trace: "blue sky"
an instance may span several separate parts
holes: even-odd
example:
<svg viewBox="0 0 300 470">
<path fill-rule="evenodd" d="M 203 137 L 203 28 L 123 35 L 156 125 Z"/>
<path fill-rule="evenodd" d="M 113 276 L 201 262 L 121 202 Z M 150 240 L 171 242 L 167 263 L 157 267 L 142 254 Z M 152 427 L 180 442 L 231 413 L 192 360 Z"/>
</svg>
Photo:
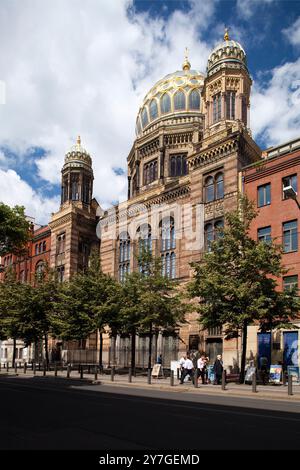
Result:
<svg viewBox="0 0 300 470">
<path fill-rule="evenodd" d="M 92 154 L 95 177 L 95 196 L 103 206 L 125 198 L 127 193 L 126 159 L 134 138 L 135 118 L 143 97 L 157 80 L 181 67 L 185 45 L 189 47 L 192 66 L 204 72 L 209 52 L 222 37 L 225 26 L 229 27 L 231 37 L 241 42 L 247 53 L 249 70 L 254 80 L 251 104 L 251 126 L 254 138 L 264 148 L 299 136 L 300 108 L 300 1 L 252 0 L 191 0 L 181 1 L 147 0 L 50 0 L 2 0 L 0 6 L 0 81 L 5 84 L 5 104 L 0 104 L 0 200 L 11 205 L 23 203 L 29 215 L 35 216 L 38 223 L 46 223 L 50 216 L 59 207 L 60 173 L 65 153 L 75 141 L 77 134 L 81 134 L 83 144 Z"/>
</svg>

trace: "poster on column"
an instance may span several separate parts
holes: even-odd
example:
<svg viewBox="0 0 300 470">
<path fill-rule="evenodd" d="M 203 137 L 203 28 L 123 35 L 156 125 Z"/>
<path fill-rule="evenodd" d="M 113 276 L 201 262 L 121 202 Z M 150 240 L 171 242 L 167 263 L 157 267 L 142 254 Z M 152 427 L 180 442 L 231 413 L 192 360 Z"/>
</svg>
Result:
<svg viewBox="0 0 300 470">
<path fill-rule="evenodd" d="M 288 366 L 287 369 L 288 375 L 291 375 L 293 378 L 293 382 L 294 380 L 298 382 L 299 382 L 300 377 L 299 374 L 299 366 Z"/>
<path fill-rule="evenodd" d="M 271 365 L 270 367 L 269 380 L 270 382 L 275 383 L 279 383 L 281 382 L 282 366 L 283 365 Z"/>
</svg>

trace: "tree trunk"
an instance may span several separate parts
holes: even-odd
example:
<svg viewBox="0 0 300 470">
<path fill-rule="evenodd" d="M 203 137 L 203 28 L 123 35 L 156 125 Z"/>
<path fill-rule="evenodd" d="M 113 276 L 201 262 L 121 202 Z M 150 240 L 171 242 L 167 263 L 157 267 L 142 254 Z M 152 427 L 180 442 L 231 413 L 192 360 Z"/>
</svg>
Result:
<svg viewBox="0 0 300 470">
<path fill-rule="evenodd" d="M 153 337 L 152 330 L 152 323 L 150 324 L 149 335 L 149 343 L 148 360 L 148 369 L 151 369 L 152 363 L 152 335 Z"/>
<path fill-rule="evenodd" d="M 245 371 L 246 361 L 247 341 L 247 321 L 244 321 L 243 325 L 242 334 L 242 350 L 241 363 L 240 378 L 240 382 L 241 384 L 244 383 Z"/>
<path fill-rule="evenodd" d="M 136 330 L 137 329 L 133 328 L 131 334 L 131 367 L 132 375 L 135 376 L 135 363 L 136 345 Z"/>
<path fill-rule="evenodd" d="M 45 345 L 45 358 L 47 367 L 48 369 L 49 363 L 49 359 L 48 342 L 48 337 L 46 333 L 44 337 Z"/>
<path fill-rule="evenodd" d="M 99 347 L 99 367 L 101 371 L 103 368 L 103 334 L 100 330 L 99 335 L 99 340 L 100 338 Z"/>
<path fill-rule="evenodd" d="M 14 337 L 13 342 L 13 354 L 12 363 L 12 367 L 16 366 L 15 365 L 16 357 L 16 340 Z"/>
</svg>

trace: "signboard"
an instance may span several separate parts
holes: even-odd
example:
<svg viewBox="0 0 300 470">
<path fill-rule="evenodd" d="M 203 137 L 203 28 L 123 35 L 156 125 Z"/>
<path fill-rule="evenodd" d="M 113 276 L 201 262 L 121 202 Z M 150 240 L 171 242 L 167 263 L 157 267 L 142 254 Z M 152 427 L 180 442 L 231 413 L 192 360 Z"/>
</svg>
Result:
<svg viewBox="0 0 300 470">
<path fill-rule="evenodd" d="M 214 369 L 213 370 L 214 366 L 212 365 L 208 365 L 207 368 L 208 380 L 210 383 L 214 383 L 215 378 Z"/>
<path fill-rule="evenodd" d="M 289 366 L 287 367 L 288 375 L 291 375 L 293 378 L 294 379 L 299 382 L 300 378 L 299 366 Z"/>
<path fill-rule="evenodd" d="M 158 377 L 163 375 L 162 371 L 162 367 L 161 364 L 156 364 L 153 366 L 152 373 L 152 377 Z"/>
<path fill-rule="evenodd" d="M 280 383 L 281 379 L 282 367 L 282 365 L 271 365 L 270 368 L 269 377 L 269 381 L 275 383 Z"/>
<path fill-rule="evenodd" d="M 248 383 L 252 383 L 253 376 L 256 372 L 256 368 L 254 367 L 248 367 L 248 368 L 245 375 L 245 383 L 250 382 Z"/>
</svg>

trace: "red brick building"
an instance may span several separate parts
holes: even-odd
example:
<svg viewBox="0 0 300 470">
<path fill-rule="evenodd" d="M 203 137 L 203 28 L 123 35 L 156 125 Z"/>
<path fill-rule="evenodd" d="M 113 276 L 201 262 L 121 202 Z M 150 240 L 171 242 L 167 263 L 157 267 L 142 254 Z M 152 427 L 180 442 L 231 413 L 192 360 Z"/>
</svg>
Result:
<svg viewBox="0 0 300 470">
<path fill-rule="evenodd" d="M 34 283 L 35 276 L 38 271 L 43 269 L 46 263 L 50 264 L 51 238 L 51 231 L 49 226 L 37 227 L 32 224 L 31 229 L 31 236 L 27 246 L 27 252 L 22 258 L 12 254 L 8 254 L 0 258 L 0 264 L 4 268 L 3 272 L 0 272 L 0 281 L 4 279 L 5 272 L 10 266 L 16 273 L 16 278 L 22 282 L 29 282 Z M 13 339 L 8 339 L 8 340 L 0 342 L 0 359 L 1 363 L 12 362 L 13 354 Z M 29 360 L 34 352 L 33 348 L 25 348 L 22 340 L 17 340 L 16 349 L 16 360 L 20 362 Z M 42 352 L 40 351 L 40 354 L 42 358 Z"/>
<path fill-rule="evenodd" d="M 243 169 L 241 173 L 243 190 L 255 203 L 259 213 L 251 225 L 251 234 L 254 239 L 265 241 L 272 238 L 276 242 L 283 246 L 283 265 L 288 271 L 282 278 L 278 279 L 278 288 L 283 289 L 289 289 L 293 286 L 298 286 L 300 274 L 299 239 L 300 209 L 296 201 L 287 197 L 286 188 L 291 187 L 297 195 L 300 182 L 300 138 L 276 147 L 272 147 L 264 152 L 262 160 Z M 250 340 L 249 352 L 255 350 L 255 343 L 257 343 L 257 349 L 258 357 L 265 353 L 272 362 L 282 361 L 286 365 L 298 365 L 299 334 L 296 330 L 278 332 L 256 337 L 255 327 L 250 327 L 254 330 Z"/>
</svg>

